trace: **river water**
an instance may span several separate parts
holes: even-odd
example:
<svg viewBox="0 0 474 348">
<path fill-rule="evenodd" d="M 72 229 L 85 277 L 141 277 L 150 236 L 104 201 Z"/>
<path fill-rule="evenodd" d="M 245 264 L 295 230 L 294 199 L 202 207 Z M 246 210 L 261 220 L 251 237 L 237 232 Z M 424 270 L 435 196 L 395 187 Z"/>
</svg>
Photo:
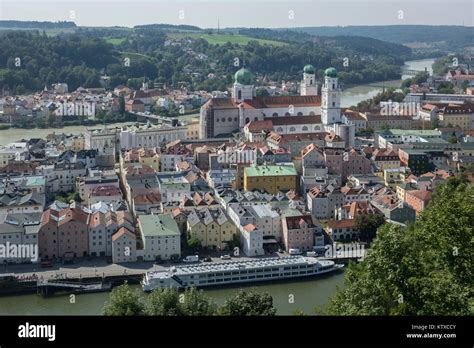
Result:
<svg viewBox="0 0 474 348">
<path fill-rule="evenodd" d="M 343 271 L 335 274 L 309 280 L 287 283 L 262 284 L 258 286 L 245 287 L 245 289 L 253 289 L 259 292 L 268 292 L 273 298 L 274 304 L 278 315 L 291 315 L 297 310 L 302 310 L 308 315 L 315 314 L 314 309 L 318 306 L 325 305 L 334 294 L 338 287 L 343 287 Z M 69 295 L 57 295 L 52 297 L 44 298 L 38 295 L 28 295 L 0 297 L 0 315 L 101 315 L 104 304 L 109 299 L 109 293 L 98 293 L 96 294 L 80 294 L 75 296 L 75 303 L 71 303 Z M 206 295 L 210 297 L 216 304 L 221 305 L 231 296 L 237 292 L 240 288 L 205 289 Z M 139 285 L 133 285 L 137 290 L 141 291 Z"/>
<path fill-rule="evenodd" d="M 329 300 L 335 293 L 338 287 L 343 288 L 343 272 L 325 277 L 303 281 L 260 285 L 255 289 L 259 291 L 266 291 L 273 297 L 275 306 L 279 315 L 290 315 L 296 310 L 301 310 L 308 314 L 314 314 L 315 307 L 327 304 Z M 107 293 L 77 295 L 75 303 L 70 303 L 69 296 L 54 296 L 46 299 L 36 295 L 28 295 L 4 297 L 0 297 L 0 315 L 99 315 L 109 296 Z M 397 81 L 388 81 L 348 88 L 343 92 L 342 105 L 347 106 L 354 105 L 363 100 L 371 98 L 383 89 L 390 86 L 399 87 L 402 80 Z M 37 129 L 31 130 L 13 129 L 0 131 L 0 145 L 8 143 L 26 137 L 44 137 L 53 131 L 49 129 Z M 205 290 L 206 294 L 212 298 L 217 304 L 222 304 L 228 297 L 233 295 L 238 290 L 237 288 Z M 406 62 L 405 69 L 424 70 L 425 65 L 430 69 L 434 59 L 425 59 L 423 60 Z M 75 134 L 84 133 L 86 126 L 75 126 L 67 127 L 54 131 Z"/>
</svg>

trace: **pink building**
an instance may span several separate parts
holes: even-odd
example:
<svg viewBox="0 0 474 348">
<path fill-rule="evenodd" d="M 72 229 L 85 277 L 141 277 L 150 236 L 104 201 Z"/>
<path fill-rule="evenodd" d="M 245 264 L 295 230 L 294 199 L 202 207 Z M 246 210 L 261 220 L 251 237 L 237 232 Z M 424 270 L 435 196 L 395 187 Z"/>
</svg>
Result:
<svg viewBox="0 0 474 348">
<path fill-rule="evenodd" d="M 288 216 L 282 218 L 282 227 L 283 239 L 287 253 L 291 249 L 298 249 L 302 251 L 312 251 L 315 244 L 314 237 L 318 227 L 313 222 L 311 215 L 299 215 L 297 216 Z"/>
<path fill-rule="evenodd" d="M 42 260 L 68 257 L 80 257 L 87 256 L 88 252 L 88 230 L 87 215 L 81 208 L 73 206 L 56 201 L 43 213 L 41 226 L 38 239 L 39 254 Z"/>
<path fill-rule="evenodd" d="M 324 153 L 325 157 L 325 163 L 328 169 L 328 174 L 336 174 L 341 175 L 344 180 L 347 176 L 355 174 L 371 174 L 372 172 L 371 161 L 363 154 L 359 153 L 353 149 L 349 151 L 347 151 L 340 149 L 325 149 Z"/>
</svg>

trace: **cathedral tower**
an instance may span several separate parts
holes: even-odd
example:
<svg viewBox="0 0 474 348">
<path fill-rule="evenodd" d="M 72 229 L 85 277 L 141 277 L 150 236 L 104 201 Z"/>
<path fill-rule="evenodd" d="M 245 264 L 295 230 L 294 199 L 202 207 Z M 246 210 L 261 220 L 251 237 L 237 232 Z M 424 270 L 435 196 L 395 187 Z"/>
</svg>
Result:
<svg viewBox="0 0 474 348">
<path fill-rule="evenodd" d="M 326 125 L 329 124 L 341 122 L 341 109 L 340 107 L 341 91 L 340 87 L 338 83 L 337 70 L 334 68 L 329 68 L 325 70 L 325 77 L 324 84 L 322 89 L 321 112 L 321 117 L 322 123 Z"/>
<path fill-rule="evenodd" d="M 307 65 L 304 67 L 303 74 L 303 80 L 301 81 L 300 88 L 300 95 L 302 96 L 306 96 L 317 95 L 318 91 L 318 87 L 316 81 L 315 69 L 313 65 Z"/>
</svg>

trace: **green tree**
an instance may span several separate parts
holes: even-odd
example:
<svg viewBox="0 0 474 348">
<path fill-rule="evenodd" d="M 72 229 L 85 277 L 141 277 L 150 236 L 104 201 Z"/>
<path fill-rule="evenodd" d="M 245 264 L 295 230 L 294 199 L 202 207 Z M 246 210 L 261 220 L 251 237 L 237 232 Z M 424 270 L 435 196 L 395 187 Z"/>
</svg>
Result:
<svg viewBox="0 0 474 348">
<path fill-rule="evenodd" d="M 338 315 L 472 315 L 474 311 L 474 276 L 473 272 L 474 254 L 474 186 L 466 183 L 464 176 L 448 179 L 446 184 L 438 187 L 429 206 L 420 216 L 416 223 L 405 228 L 392 224 L 385 224 L 379 230 L 370 251 L 361 263 L 351 263 L 345 274 L 345 288 L 337 293 L 328 306 L 328 313 Z"/>
<path fill-rule="evenodd" d="M 276 310 L 273 305 L 273 298 L 267 293 L 259 293 L 252 291 L 248 291 L 240 290 L 235 296 L 227 300 L 223 306 L 219 309 L 219 313 L 223 315 L 240 316 L 275 316 Z"/>
<path fill-rule="evenodd" d="M 178 290 L 174 288 L 155 288 L 148 297 L 149 303 L 146 310 L 147 315 L 166 316 L 177 316 L 184 315 L 180 302 L 179 294 Z"/>
<path fill-rule="evenodd" d="M 192 238 L 187 239 L 187 246 L 189 251 L 191 252 L 195 252 L 201 249 L 201 242 L 198 238 L 194 237 L 190 237 Z"/>
<path fill-rule="evenodd" d="M 145 314 L 145 307 L 142 295 L 139 289 L 135 290 L 130 287 L 127 283 L 113 289 L 110 295 L 109 301 L 107 301 L 103 309 L 103 314 L 109 316 L 136 316 Z"/>
<path fill-rule="evenodd" d="M 256 89 L 256 95 L 260 97 L 264 97 L 269 96 L 269 94 L 266 88 L 260 87 Z"/>
<path fill-rule="evenodd" d="M 370 242 L 375 238 L 377 230 L 380 226 L 384 224 L 385 220 L 383 215 L 379 214 L 361 214 L 356 217 L 355 221 L 354 230 L 359 231 L 359 240 L 371 243 Z"/>
<path fill-rule="evenodd" d="M 458 142 L 458 140 L 454 131 L 453 131 L 451 135 L 448 140 L 450 143 L 454 144 Z"/>
<path fill-rule="evenodd" d="M 181 305 L 184 315 L 191 316 L 206 316 L 215 315 L 217 311 L 217 306 L 206 296 L 202 290 L 198 290 L 193 287 L 188 289 L 184 293 L 183 300 Z"/>
<path fill-rule="evenodd" d="M 158 288 L 152 291 L 149 297 L 149 302 L 146 311 L 147 315 L 170 316 L 179 316 L 183 315 L 190 316 L 197 316 L 201 315 L 205 316 L 214 315 L 217 308 L 215 304 L 206 296 L 202 290 L 198 291 L 193 287 L 185 290 L 181 295 L 176 288 Z"/>
<path fill-rule="evenodd" d="M 118 99 L 119 103 L 119 112 L 122 117 L 125 115 L 125 100 L 123 94 L 121 94 Z"/>
</svg>

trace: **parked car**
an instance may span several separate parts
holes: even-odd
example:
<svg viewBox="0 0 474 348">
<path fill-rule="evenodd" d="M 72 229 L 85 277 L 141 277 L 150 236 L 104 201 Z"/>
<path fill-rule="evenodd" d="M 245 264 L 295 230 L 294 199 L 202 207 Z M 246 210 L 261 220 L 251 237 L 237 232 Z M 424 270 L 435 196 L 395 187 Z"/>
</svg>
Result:
<svg viewBox="0 0 474 348">
<path fill-rule="evenodd" d="M 231 256 L 227 254 L 228 255 L 222 255 L 220 258 L 220 259 L 225 260 L 230 260 L 231 258 Z"/>
<path fill-rule="evenodd" d="M 52 267 L 52 263 L 49 261 L 42 261 L 41 263 L 41 267 L 43 268 L 47 268 Z"/>
<path fill-rule="evenodd" d="M 292 255 L 301 255 L 302 253 L 300 249 L 289 249 L 289 254 Z"/>
<path fill-rule="evenodd" d="M 198 262 L 199 260 L 199 256 L 197 255 L 188 255 L 190 256 L 186 256 L 183 260 L 183 262 L 189 263 Z"/>
<path fill-rule="evenodd" d="M 212 262 L 212 258 L 209 256 L 206 257 L 202 260 L 205 262 Z"/>
</svg>

